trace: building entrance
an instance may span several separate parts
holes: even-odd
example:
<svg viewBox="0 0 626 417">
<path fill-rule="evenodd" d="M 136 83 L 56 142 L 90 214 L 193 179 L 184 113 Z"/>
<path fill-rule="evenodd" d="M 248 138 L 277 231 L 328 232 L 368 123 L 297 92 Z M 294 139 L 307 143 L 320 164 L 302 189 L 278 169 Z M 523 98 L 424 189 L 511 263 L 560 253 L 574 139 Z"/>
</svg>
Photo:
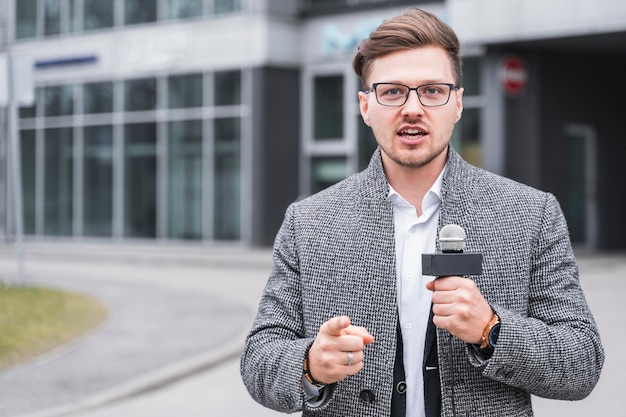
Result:
<svg viewBox="0 0 626 417">
<path fill-rule="evenodd" d="M 572 244 L 592 249 L 597 248 L 597 200 L 596 137 L 595 129 L 591 125 L 571 124 L 565 127 L 567 167 L 566 177 L 567 185 L 567 198 L 564 212 L 568 223 Z"/>
</svg>

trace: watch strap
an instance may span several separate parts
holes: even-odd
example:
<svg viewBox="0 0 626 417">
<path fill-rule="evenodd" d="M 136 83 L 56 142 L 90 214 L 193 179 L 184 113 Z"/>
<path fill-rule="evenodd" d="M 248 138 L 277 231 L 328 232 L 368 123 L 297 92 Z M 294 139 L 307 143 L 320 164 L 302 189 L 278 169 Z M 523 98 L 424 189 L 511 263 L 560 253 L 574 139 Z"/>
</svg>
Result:
<svg viewBox="0 0 626 417">
<path fill-rule="evenodd" d="M 493 350 L 494 346 L 491 346 L 489 340 L 489 334 L 492 329 L 496 324 L 500 322 L 499 316 L 494 312 L 491 319 L 484 329 L 481 338 L 481 343 L 479 349 L 483 350 L 489 347 Z"/>
</svg>

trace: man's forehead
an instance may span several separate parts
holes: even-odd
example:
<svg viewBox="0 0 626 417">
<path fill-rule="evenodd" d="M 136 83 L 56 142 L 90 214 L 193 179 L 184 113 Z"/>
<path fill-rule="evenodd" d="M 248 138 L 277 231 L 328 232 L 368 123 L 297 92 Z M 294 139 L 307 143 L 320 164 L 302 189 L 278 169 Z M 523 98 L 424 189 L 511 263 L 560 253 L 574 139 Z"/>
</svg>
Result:
<svg viewBox="0 0 626 417">
<path fill-rule="evenodd" d="M 398 51 L 380 56 L 373 60 L 368 72 L 367 81 L 370 84 L 374 82 L 407 82 L 412 80 L 419 81 L 423 83 L 434 82 L 450 82 L 453 76 L 452 65 L 448 55 L 443 48 L 434 46 L 425 46 L 421 47 Z"/>
</svg>

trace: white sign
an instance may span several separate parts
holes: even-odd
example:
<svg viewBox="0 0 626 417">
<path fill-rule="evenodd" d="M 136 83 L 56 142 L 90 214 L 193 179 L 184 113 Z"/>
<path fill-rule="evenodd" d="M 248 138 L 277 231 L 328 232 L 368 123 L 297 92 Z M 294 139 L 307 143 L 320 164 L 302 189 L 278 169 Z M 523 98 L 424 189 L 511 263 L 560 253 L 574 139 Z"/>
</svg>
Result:
<svg viewBox="0 0 626 417">
<path fill-rule="evenodd" d="M 10 59 L 6 53 L 0 56 L 0 107 L 6 107 L 10 104 L 9 100 L 13 98 L 18 106 L 31 106 L 35 103 L 34 84 L 34 75 L 33 60 L 25 58 L 14 58 Z M 9 62 L 12 62 L 12 71 L 9 71 Z M 11 86 L 13 95 L 11 98 Z"/>
</svg>

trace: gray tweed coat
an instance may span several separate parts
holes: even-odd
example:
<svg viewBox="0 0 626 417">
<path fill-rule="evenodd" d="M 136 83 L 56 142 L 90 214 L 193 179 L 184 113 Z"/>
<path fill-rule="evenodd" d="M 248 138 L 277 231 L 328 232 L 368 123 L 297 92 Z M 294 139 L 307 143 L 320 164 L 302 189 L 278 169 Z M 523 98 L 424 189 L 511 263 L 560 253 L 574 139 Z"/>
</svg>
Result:
<svg viewBox="0 0 626 417">
<path fill-rule="evenodd" d="M 366 170 L 289 207 L 274 246 L 274 267 L 259 305 L 258 312 L 241 357 L 241 374 L 249 393 L 258 403 L 283 412 L 303 411 L 303 416 L 338 417 L 390 416 L 397 321 L 395 247 L 392 205 L 387 201 L 388 185 L 377 150 Z M 483 253 L 483 275 L 471 277 L 503 321 L 497 347 L 489 361 L 481 360 L 470 346 L 440 329 L 437 333 L 443 416 L 533 416 L 530 394 L 549 398 L 572 400 L 585 398 L 597 383 L 604 360 L 604 353 L 595 323 L 579 284 L 577 265 L 572 250 L 564 217 L 554 196 L 490 173 L 468 164 L 450 147 L 443 183 L 439 227 L 453 223 L 463 226 L 467 235 L 467 251 Z M 375 337 L 375 343 L 366 347 L 364 368 L 361 372 L 325 389 L 323 399 L 314 404 L 305 401 L 301 382 L 303 357 L 322 323 L 337 315 L 348 315 L 354 324 L 366 327 Z"/>
</svg>

